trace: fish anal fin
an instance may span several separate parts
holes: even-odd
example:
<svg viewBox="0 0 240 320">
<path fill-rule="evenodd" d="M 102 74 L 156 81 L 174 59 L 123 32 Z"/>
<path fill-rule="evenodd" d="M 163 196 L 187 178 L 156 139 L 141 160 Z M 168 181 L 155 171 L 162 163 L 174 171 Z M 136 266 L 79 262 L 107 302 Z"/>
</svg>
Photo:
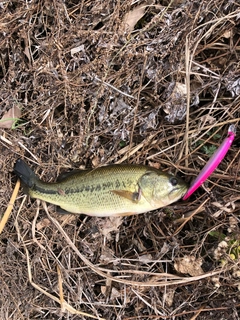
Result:
<svg viewBox="0 0 240 320">
<path fill-rule="evenodd" d="M 72 213 L 64 209 L 59 206 L 56 206 L 56 211 L 57 213 L 62 215 L 63 214 L 72 214 Z"/>
<path fill-rule="evenodd" d="M 119 196 L 127 199 L 133 202 L 134 203 L 140 202 L 139 201 L 141 197 L 141 193 L 139 192 L 133 192 L 126 190 L 111 190 L 111 192 Z"/>
<path fill-rule="evenodd" d="M 136 212 L 123 212 L 125 213 L 120 213 L 112 215 L 110 216 L 118 217 L 122 217 L 129 216 L 137 214 Z"/>
</svg>

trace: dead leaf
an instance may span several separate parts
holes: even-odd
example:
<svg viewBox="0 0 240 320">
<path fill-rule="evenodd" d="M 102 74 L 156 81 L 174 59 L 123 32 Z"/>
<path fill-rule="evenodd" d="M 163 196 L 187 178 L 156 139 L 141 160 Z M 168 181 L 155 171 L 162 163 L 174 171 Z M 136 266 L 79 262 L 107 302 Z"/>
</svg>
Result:
<svg viewBox="0 0 240 320">
<path fill-rule="evenodd" d="M 133 31 L 136 24 L 140 19 L 144 16 L 145 12 L 146 5 L 139 5 L 132 10 L 125 14 L 124 18 L 123 19 L 123 24 L 129 32 Z"/>
<path fill-rule="evenodd" d="M 111 232 L 119 232 L 119 227 L 122 223 L 123 217 L 110 217 L 107 219 L 101 220 L 101 222 L 99 222 L 99 231 L 107 238 L 105 239 L 111 240 Z"/>
<path fill-rule="evenodd" d="M 164 112 L 167 114 L 166 118 L 170 123 L 174 123 L 177 119 L 181 121 L 185 116 L 186 112 L 186 105 L 187 89 L 186 85 L 179 82 L 171 82 L 167 89 L 165 93 L 167 97 L 167 99 L 163 107 Z"/>
<path fill-rule="evenodd" d="M 201 116 L 199 120 L 201 123 L 208 124 L 206 123 L 211 124 L 216 123 L 216 118 L 211 116 L 212 115 L 206 114 L 208 115 Z"/>
<path fill-rule="evenodd" d="M 3 116 L 0 121 L 0 128 L 2 128 L 11 129 L 14 125 L 17 120 L 21 117 L 21 111 L 19 107 L 18 106 L 14 106 L 6 112 Z"/>
<path fill-rule="evenodd" d="M 85 51 L 84 45 L 80 45 L 80 46 L 72 48 L 71 51 L 71 55 L 73 58 L 74 54 L 75 54 L 81 51 L 85 52 L 83 51 Z"/>
<path fill-rule="evenodd" d="M 174 264 L 174 268 L 175 268 L 177 272 L 179 272 L 183 274 L 188 274 L 192 276 L 198 276 L 203 274 L 204 272 L 202 268 L 201 267 L 202 263 L 202 259 L 197 259 L 193 256 L 184 256 L 183 258 L 179 258 L 175 260 Z"/>
<path fill-rule="evenodd" d="M 160 163 L 156 162 L 149 161 L 149 166 L 153 167 L 157 169 L 160 169 Z"/>
<path fill-rule="evenodd" d="M 227 242 L 223 240 L 224 241 L 221 241 L 218 245 L 218 246 L 214 251 L 213 255 L 215 260 L 219 261 L 224 255 L 226 255 L 228 247 L 228 243 Z"/>
<path fill-rule="evenodd" d="M 121 297 L 121 292 L 115 288 L 113 287 L 111 290 L 110 301 L 112 301 L 113 300 Z M 101 286 L 101 292 L 103 295 L 107 295 L 108 288 L 105 286 Z"/>
<path fill-rule="evenodd" d="M 163 298 L 165 302 L 165 304 L 169 307 L 171 307 L 173 304 L 175 292 L 176 289 L 172 288 L 167 288 L 167 291 L 164 293 Z"/>
<path fill-rule="evenodd" d="M 94 156 L 92 160 L 92 167 L 94 168 L 98 167 L 101 162 L 101 160 L 99 156 Z"/>
<path fill-rule="evenodd" d="M 238 233 L 238 229 L 239 231 L 238 224 L 238 218 L 234 217 L 235 216 L 230 216 L 229 219 L 229 224 L 228 233 L 233 233 L 234 231 L 237 235 Z"/>
<path fill-rule="evenodd" d="M 233 31 L 231 28 L 230 30 L 226 30 L 222 35 L 223 37 L 228 39 L 229 38 L 233 36 Z"/>
<path fill-rule="evenodd" d="M 113 262 L 113 261 L 115 258 L 115 256 L 114 251 L 109 248 L 105 246 L 102 246 L 102 251 L 101 255 L 99 259 L 101 264 L 107 264 Z"/>
<path fill-rule="evenodd" d="M 48 218 L 44 218 L 46 219 L 43 219 L 39 222 L 36 224 L 36 227 L 38 231 L 42 229 L 43 228 L 48 227 L 51 223 L 49 219 Z"/>
<path fill-rule="evenodd" d="M 214 276 L 216 277 L 212 277 L 211 280 L 215 287 L 218 288 L 222 285 L 221 284 L 220 281 L 219 276 Z"/>
</svg>

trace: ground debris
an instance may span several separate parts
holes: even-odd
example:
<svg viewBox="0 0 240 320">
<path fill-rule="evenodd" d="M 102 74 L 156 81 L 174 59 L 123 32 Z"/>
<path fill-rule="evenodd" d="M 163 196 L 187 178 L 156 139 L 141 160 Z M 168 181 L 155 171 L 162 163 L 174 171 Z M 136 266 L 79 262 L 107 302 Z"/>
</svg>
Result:
<svg viewBox="0 0 240 320">
<path fill-rule="evenodd" d="M 174 268 L 175 266 L 176 271 L 185 274 L 189 274 L 192 276 L 198 276 L 204 273 L 202 267 L 201 268 L 202 263 L 202 259 L 197 259 L 193 256 L 185 256 L 182 258 L 177 258 L 174 263 Z"/>
<path fill-rule="evenodd" d="M 14 162 L 20 157 L 25 159 L 44 181 L 55 181 L 59 174 L 66 171 L 123 162 L 152 165 L 165 171 L 175 171 L 190 184 L 225 136 L 230 123 L 238 124 L 240 117 L 239 25 L 240 9 L 238 1 L 219 0 L 133 1 L 88 1 L 34 1 L 0 1 L 0 175 L 0 215 L 4 214 L 16 182 L 16 177 L 12 174 Z M 108 319 L 191 319 L 199 311 L 198 319 L 237 319 L 236 306 L 240 305 L 239 294 L 239 133 L 225 159 L 205 184 L 205 190 L 201 188 L 186 202 L 181 201 L 169 207 L 153 212 L 114 220 L 76 215 L 57 215 L 54 208 L 50 210 L 80 253 L 90 262 L 86 266 L 43 210 L 43 205 L 19 193 L 14 205 L 11 216 L 0 236 L 0 295 L 0 319 L 29 319 L 78 319 L 73 310 L 80 310 L 92 316 Z M 174 220 L 184 217 L 185 213 L 196 211 L 205 200 L 203 210 L 181 225 L 175 225 Z M 139 284 L 165 282 L 164 286 L 146 286 L 130 285 L 122 281 L 134 281 Z M 63 298 L 69 303 L 69 312 L 56 302 Z M 59 297 L 60 288 L 59 271 L 60 269 L 63 297 Z M 181 279 L 181 283 L 172 282 L 173 277 Z M 217 271 L 215 277 L 203 277 Z M 113 276 L 123 282 L 113 281 Z M 51 294 L 52 299 L 42 292 Z"/>
</svg>

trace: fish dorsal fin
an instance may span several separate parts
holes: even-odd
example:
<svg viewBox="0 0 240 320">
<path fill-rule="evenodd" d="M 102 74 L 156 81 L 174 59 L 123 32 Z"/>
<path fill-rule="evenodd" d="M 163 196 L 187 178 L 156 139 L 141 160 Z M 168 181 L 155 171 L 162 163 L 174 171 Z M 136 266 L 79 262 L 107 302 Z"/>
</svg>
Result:
<svg viewBox="0 0 240 320">
<path fill-rule="evenodd" d="M 133 202 L 134 203 L 138 203 L 140 201 L 141 197 L 141 193 L 139 192 L 133 192 L 126 190 L 111 190 L 111 192 L 119 196 L 127 199 Z"/>
<path fill-rule="evenodd" d="M 61 181 L 68 179 L 66 178 L 72 177 L 72 176 L 77 174 L 79 176 L 83 174 L 86 175 L 87 172 L 88 174 L 89 170 L 84 170 L 76 169 L 68 172 L 64 172 L 60 174 L 57 178 L 57 182 L 63 182 Z"/>
</svg>

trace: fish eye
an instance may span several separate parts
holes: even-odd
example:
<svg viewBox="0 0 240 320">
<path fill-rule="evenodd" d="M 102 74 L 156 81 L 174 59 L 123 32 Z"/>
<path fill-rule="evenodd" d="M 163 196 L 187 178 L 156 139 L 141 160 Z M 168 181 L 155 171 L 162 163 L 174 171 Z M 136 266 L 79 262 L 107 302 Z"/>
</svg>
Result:
<svg viewBox="0 0 240 320">
<path fill-rule="evenodd" d="M 172 185 L 172 186 L 176 186 L 178 184 L 178 180 L 174 177 L 171 177 L 169 180 Z"/>
</svg>

